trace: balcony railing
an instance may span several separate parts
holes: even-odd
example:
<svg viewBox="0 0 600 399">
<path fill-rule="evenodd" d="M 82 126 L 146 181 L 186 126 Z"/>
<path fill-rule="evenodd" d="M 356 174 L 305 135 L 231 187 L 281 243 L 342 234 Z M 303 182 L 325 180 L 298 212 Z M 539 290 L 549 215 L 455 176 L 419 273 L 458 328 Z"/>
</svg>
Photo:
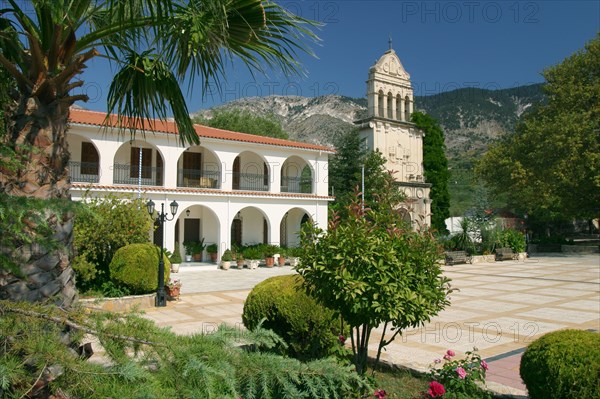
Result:
<svg viewBox="0 0 600 399">
<path fill-rule="evenodd" d="M 185 169 L 178 169 L 178 187 L 207 188 L 215 189 L 220 188 L 220 172 L 216 171 Z"/>
<path fill-rule="evenodd" d="M 139 166 L 128 164 L 119 164 L 115 163 L 113 166 L 113 184 L 125 184 L 136 185 L 140 184 L 146 186 L 163 186 L 163 167 L 141 167 L 141 179 L 139 179 Z"/>
<path fill-rule="evenodd" d="M 232 186 L 233 190 L 256 191 L 269 191 L 269 179 L 268 175 L 261 174 L 241 173 L 237 173 L 233 172 L 232 175 Z"/>
<path fill-rule="evenodd" d="M 298 193 L 312 193 L 312 178 L 308 177 L 292 177 L 282 176 L 281 181 L 281 192 Z"/>
<path fill-rule="evenodd" d="M 82 162 L 70 161 L 69 166 L 70 177 L 72 182 L 97 183 L 99 180 L 99 163 Z"/>
</svg>

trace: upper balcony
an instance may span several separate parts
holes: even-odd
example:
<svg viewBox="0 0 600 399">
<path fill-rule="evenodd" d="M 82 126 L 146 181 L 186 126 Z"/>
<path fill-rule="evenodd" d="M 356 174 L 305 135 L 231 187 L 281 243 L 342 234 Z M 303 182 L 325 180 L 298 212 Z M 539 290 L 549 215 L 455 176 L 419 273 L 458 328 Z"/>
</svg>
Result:
<svg viewBox="0 0 600 399">
<path fill-rule="evenodd" d="M 121 185 L 155 187 L 200 189 L 264 193 L 268 192 L 285 194 L 289 193 L 311 195 L 317 194 L 317 183 L 315 176 L 314 165 L 302 156 L 290 154 L 287 158 L 282 157 L 283 152 L 275 152 L 269 148 L 249 148 L 236 154 L 223 145 L 214 147 L 205 144 L 182 149 L 167 142 L 168 146 L 155 141 L 137 140 L 127 141 L 99 140 L 72 133 L 69 138 L 72 159 L 69 163 L 69 171 L 72 182 L 108 185 L 114 185 L 116 190 Z M 326 163 L 325 154 L 321 162 Z"/>
</svg>

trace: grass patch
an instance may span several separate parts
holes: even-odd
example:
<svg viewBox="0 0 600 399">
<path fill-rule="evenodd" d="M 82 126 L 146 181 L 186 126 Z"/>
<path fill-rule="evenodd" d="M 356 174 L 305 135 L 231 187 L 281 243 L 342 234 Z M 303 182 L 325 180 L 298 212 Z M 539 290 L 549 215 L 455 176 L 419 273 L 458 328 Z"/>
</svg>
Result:
<svg viewBox="0 0 600 399">
<path fill-rule="evenodd" d="M 423 376 L 419 376 L 409 370 L 393 368 L 394 369 L 384 369 L 376 371 L 374 375 L 375 382 L 374 384 L 377 389 L 385 390 L 388 395 L 387 398 L 392 399 L 412 399 L 423 398 L 423 392 L 427 391 L 429 380 Z"/>
</svg>

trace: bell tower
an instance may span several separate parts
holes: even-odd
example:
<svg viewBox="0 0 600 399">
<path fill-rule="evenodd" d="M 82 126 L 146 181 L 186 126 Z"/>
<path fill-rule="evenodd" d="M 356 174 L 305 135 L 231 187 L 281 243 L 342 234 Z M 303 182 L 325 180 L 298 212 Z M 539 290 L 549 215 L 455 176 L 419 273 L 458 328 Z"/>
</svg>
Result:
<svg viewBox="0 0 600 399">
<path fill-rule="evenodd" d="M 425 182 L 423 174 L 423 132 L 410 122 L 414 107 L 413 91 L 410 76 L 404 68 L 399 58 L 392 47 L 390 38 L 389 48 L 369 70 L 367 85 L 367 100 L 368 106 L 367 117 L 355 122 L 359 129 L 359 135 L 364 141 L 369 149 L 374 151 L 378 149 L 387 160 L 385 167 L 391 171 L 401 190 L 405 193 L 407 200 L 404 208 L 407 221 L 409 217 L 414 226 L 421 225 L 430 225 L 430 205 L 429 194 L 431 185 Z"/>
</svg>

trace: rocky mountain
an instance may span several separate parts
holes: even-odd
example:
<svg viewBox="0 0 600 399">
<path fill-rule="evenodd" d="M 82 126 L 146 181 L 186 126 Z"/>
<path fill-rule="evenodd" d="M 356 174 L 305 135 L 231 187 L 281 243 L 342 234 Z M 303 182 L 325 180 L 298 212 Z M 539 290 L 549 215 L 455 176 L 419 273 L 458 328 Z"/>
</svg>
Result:
<svg viewBox="0 0 600 399">
<path fill-rule="evenodd" d="M 415 109 L 423 111 L 438 119 L 446 134 L 447 155 L 450 159 L 467 154 L 474 155 L 479 154 L 485 150 L 490 142 L 512 130 L 519 116 L 528 109 L 544 99 L 540 84 L 501 90 L 490 90 L 474 88 L 465 88 L 430 96 L 415 97 Z M 281 122 L 290 139 L 326 145 L 333 145 L 336 135 L 350 131 L 353 127 L 353 121 L 366 116 L 367 100 L 334 95 L 313 98 L 294 96 L 275 96 L 243 98 L 223 105 L 215 109 L 239 108 L 251 111 L 253 114 L 264 115 L 274 114 Z M 197 113 L 209 118 L 213 110 L 203 110 Z"/>
</svg>

